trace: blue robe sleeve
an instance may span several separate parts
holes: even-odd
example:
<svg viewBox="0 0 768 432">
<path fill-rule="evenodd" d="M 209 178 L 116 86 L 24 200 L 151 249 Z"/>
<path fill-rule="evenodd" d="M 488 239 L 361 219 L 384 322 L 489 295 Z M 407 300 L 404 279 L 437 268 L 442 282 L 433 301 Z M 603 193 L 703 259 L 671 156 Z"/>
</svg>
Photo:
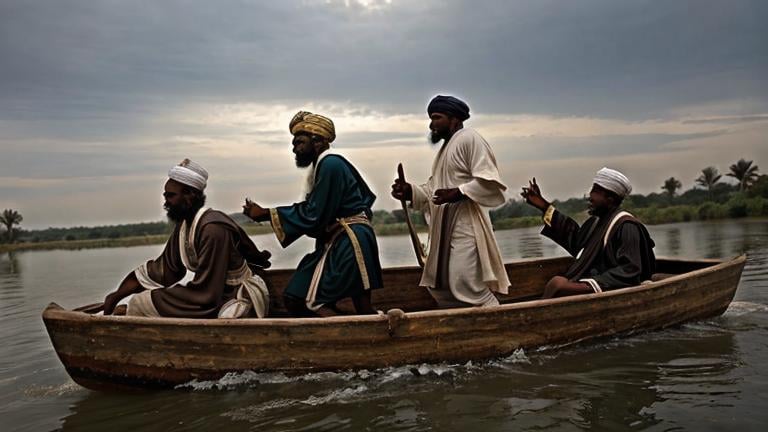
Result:
<svg viewBox="0 0 768 432">
<path fill-rule="evenodd" d="M 340 158 L 330 156 L 323 159 L 316 170 L 315 181 L 312 192 L 308 195 L 306 200 L 289 206 L 277 207 L 271 210 L 271 223 L 279 241 L 283 247 L 288 246 L 303 235 L 315 238 L 323 236 L 326 232 L 326 228 L 336 220 L 343 197 L 344 182 L 352 179 L 345 164 Z"/>
</svg>

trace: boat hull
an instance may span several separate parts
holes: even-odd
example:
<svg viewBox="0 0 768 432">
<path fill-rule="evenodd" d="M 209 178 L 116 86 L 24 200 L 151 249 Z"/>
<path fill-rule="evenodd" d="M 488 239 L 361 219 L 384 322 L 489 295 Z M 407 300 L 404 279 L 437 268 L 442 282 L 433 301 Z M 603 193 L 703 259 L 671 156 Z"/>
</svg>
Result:
<svg viewBox="0 0 768 432">
<path fill-rule="evenodd" d="M 725 311 L 734 296 L 746 258 L 742 256 L 726 261 L 701 260 L 691 261 L 659 260 L 659 267 L 665 271 L 688 271 L 650 284 L 601 293 L 553 299 L 521 301 L 490 308 L 472 308 L 425 310 L 434 306 L 430 297 L 409 281 L 419 275 L 417 267 L 385 271 L 385 289 L 375 292 L 374 304 L 389 311 L 379 316 L 341 316 L 329 318 L 286 318 L 214 320 L 104 316 L 66 310 L 53 303 L 44 310 L 43 318 L 55 350 L 71 377 L 79 384 L 94 389 L 122 385 L 146 387 L 169 387 L 195 380 L 215 380 L 230 372 L 252 371 L 275 371 L 296 374 L 317 371 L 363 369 L 427 362 L 464 361 L 509 355 L 519 348 L 570 344 L 593 338 L 651 330 L 718 315 Z M 544 281 L 568 265 L 569 260 L 558 258 L 507 265 L 511 280 L 526 280 L 513 291 L 523 298 L 539 295 Z M 283 276 L 279 272 L 272 275 L 271 283 L 279 283 Z"/>
</svg>

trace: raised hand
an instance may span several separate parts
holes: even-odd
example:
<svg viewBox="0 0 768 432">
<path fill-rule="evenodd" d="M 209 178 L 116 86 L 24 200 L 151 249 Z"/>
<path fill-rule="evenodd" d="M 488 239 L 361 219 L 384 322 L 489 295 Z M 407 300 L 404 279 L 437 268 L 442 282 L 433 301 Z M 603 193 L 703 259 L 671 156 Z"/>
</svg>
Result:
<svg viewBox="0 0 768 432">
<path fill-rule="evenodd" d="M 534 178 L 529 182 L 529 187 L 523 187 L 522 190 L 521 195 L 525 200 L 528 204 L 542 211 L 546 211 L 550 204 L 547 200 L 543 198 L 539 187 L 534 176 Z"/>
<path fill-rule="evenodd" d="M 412 200 L 412 186 L 408 183 L 400 179 L 395 179 L 391 187 L 392 189 L 391 193 L 392 197 L 398 200 Z"/>
</svg>

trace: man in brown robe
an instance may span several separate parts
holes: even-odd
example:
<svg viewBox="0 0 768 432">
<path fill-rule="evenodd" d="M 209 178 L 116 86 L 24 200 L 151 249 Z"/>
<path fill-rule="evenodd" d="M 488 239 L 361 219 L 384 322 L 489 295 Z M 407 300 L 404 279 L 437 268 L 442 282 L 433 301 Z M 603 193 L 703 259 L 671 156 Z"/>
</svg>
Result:
<svg viewBox="0 0 768 432">
<path fill-rule="evenodd" d="M 174 230 L 160 256 L 141 265 L 127 275 L 116 291 L 106 296 L 104 303 L 104 315 L 112 314 L 119 301 L 135 293 L 129 302 L 126 314 L 133 316 L 198 318 L 216 318 L 223 304 L 234 297 L 241 287 L 247 289 L 257 316 L 265 315 L 269 300 L 268 293 L 260 278 L 253 274 L 253 270 L 269 267 L 270 252 L 258 250 L 243 230 L 227 215 L 219 211 L 204 207 L 206 196 L 202 193 L 207 184 L 208 173 L 199 165 L 187 159 L 170 170 L 163 194 L 168 217 L 176 223 Z M 194 271 L 194 279 L 185 284 L 179 283 L 188 270 Z"/>
<path fill-rule="evenodd" d="M 576 260 L 563 276 L 555 276 L 546 284 L 544 298 L 599 292 L 636 285 L 650 279 L 655 270 L 654 243 L 644 225 L 630 214 L 620 208 L 622 201 L 631 191 L 631 185 L 626 176 L 615 170 L 603 168 L 595 176 L 588 200 L 590 218 L 581 226 L 571 218 L 561 213 L 543 197 L 534 177 L 521 194 L 526 202 L 542 211 L 545 225 L 541 233 L 566 249 Z"/>
</svg>

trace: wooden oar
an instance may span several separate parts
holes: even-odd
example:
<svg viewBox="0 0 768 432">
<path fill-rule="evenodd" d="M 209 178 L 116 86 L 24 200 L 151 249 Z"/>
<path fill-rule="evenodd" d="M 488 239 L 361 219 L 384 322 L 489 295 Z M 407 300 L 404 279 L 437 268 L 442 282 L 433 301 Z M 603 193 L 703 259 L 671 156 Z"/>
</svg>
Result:
<svg viewBox="0 0 768 432">
<path fill-rule="evenodd" d="M 402 208 L 404 212 L 407 225 L 409 230 L 410 236 L 419 266 L 423 268 L 425 264 L 426 258 L 421 242 L 415 230 L 408 211 L 406 200 L 402 198 L 401 202 Z M 399 163 L 397 167 L 398 177 L 401 182 L 405 183 L 405 178 L 402 163 Z"/>
<path fill-rule="evenodd" d="M 78 312 L 82 312 L 88 314 L 96 314 L 104 310 L 104 302 L 99 302 L 83 306 L 73 309 L 73 311 Z M 127 306 L 126 304 L 118 304 L 115 308 L 112 315 L 119 316 L 126 314 Z"/>
<path fill-rule="evenodd" d="M 99 312 L 103 310 L 104 306 L 103 302 L 99 302 L 101 303 L 96 303 L 83 306 L 73 309 L 74 311 L 81 312 L 89 314 L 94 314 Z"/>
</svg>

